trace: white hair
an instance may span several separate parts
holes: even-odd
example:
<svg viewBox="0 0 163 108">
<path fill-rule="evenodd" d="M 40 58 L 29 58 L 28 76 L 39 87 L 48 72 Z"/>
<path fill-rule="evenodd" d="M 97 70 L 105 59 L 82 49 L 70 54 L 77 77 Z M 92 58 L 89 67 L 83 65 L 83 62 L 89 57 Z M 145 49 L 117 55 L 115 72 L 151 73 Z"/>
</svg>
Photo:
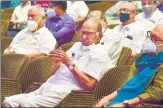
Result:
<svg viewBox="0 0 163 108">
<path fill-rule="evenodd" d="M 33 7 L 32 5 L 30 9 L 37 8 L 37 9 L 41 14 L 41 16 L 45 16 L 45 12 L 43 8 L 41 6 L 37 5 L 33 5 Z"/>
</svg>

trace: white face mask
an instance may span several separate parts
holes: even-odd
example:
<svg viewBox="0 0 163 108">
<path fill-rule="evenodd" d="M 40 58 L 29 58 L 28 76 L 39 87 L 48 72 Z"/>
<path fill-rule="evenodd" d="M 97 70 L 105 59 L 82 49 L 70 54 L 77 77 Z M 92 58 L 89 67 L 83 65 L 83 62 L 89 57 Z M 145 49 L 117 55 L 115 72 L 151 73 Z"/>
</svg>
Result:
<svg viewBox="0 0 163 108">
<path fill-rule="evenodd" d="M 37 28 L 38 27 L 38 23 L 36 21 L 30 20 L 29 19 L 27 26 L 27 28 L 31 31 L 35 31 Z"/>
<path fill-rule="evenodd" d="M 55 17 L 56 15 L 55 11 L 53 10 L 55 9 L 49 8 L 45 11 L 47 12 L 45 13 L 48 17 L 49 18 Z"/>
<path fill-rule="evenodd" d="M 148 37 L 145 42 L 142 46 L 142 49 L 143 53 L 151 53 L 156 52 L 157 48 L 154 42 L 152 42 Z"/>
<path fill-rule="evenodd" d="M 157 9 L 155 7 L 148 5 L 146 5 L 142 7 L 142 9 L 145 15 L 150 15 Z"/>
</svg>

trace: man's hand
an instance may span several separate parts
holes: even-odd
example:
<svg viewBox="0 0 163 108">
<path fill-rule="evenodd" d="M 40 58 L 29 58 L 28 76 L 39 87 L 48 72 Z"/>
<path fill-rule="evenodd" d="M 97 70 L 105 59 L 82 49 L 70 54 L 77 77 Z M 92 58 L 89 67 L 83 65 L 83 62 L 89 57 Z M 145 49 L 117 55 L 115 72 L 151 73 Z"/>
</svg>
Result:
<svg viewBox="0 0 163 108">
<path fill-rule="evenodd" d="M 60 50 L 53 50 L 55 51 L 51 51 L 49 55 L 49 56 L 52 60 L 56 62 L 57 60 L 57 62 L 61 62 L 67 66 L 71 65 L 72 63 L 71 59 L 70 59 L 64 51 Z"/>
<path fill-rule="evenodd" d="M 11 29 L 14 25 L 14 22 L 10 20 L 9 21 L 9 26 Z"/>
<path fill-rule="evenodd" d="M 105 97 L 98 101 L 96 105 L 93 107 L 106 107 L 107 105 L 110 101 L 111 100 L 107 97 L 109 96 L 105 96 Z"/>
</svg>

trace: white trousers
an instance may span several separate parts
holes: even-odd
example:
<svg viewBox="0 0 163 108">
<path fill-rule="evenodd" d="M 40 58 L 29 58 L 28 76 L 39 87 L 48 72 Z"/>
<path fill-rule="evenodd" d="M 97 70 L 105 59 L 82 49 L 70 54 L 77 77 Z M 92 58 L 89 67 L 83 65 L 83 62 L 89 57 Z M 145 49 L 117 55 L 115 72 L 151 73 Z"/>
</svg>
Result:
<svg viewBox="0 0 163 108">
<path fill-rule="evenodd" d="M 53 107 L 60 103 L 63 98 L 71 92 L 71 89 L 67 88 L 63 87 L 65 86 L 49 85 L 44 83 L 40 88 L 33 92 L 26 94 L 22 94 L 14 95 L 9 97 L 5 97 L 5 99 L 2 105 L 4 107 Z"/>
</svg>

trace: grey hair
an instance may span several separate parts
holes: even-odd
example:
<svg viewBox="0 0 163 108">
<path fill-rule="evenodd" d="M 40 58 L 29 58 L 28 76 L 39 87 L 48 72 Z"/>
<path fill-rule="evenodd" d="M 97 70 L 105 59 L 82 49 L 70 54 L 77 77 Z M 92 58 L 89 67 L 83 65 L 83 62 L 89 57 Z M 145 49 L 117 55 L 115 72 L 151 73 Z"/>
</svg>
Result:
<svg viewBox="0 0 163 108">
<path fill-rule="evenodd" d="M 37 8 L 37 9 L 41 14 L 41 16 L 45 16 L 45 12 L 43 8 L 41 6 L 37 5 L 33 5 L 33 7 L 32 5 L 30 9 Z"/>
</svg>

